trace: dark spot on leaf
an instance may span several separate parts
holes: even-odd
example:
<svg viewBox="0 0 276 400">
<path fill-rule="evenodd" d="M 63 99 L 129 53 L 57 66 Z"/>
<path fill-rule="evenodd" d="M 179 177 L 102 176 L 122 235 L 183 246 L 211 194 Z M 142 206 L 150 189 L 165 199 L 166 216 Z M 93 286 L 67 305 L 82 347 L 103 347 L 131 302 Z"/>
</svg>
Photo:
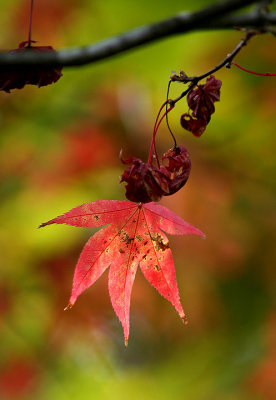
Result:
<svg viewBox="0 0 276 400">
<path fill-rule="evenodd" d="M 153 240 L 155 248 L 158 251 L 164 251 L 169 248 L 169 243 L 164 243 L 160 234 L 156 234 L 155 238 L 153 235 L 151 238 Z"/>
<path fill-rule="evenodd" d="M 125 251 L 124 250 L 120 248 L 119 251 L 121 253 L 125 253 Z"/>
<path fill-rule="evenodd" d="M 159 272 L 161 270 L 159 266 L 156 264 L 155 266 L 154 264 L 154 269 L 158 271 Z"/>
<path fill-rule="evenodd" d="M 93 215 L 94 219 L 98 221 L 100 217 L 98 216 L 100 215 L 94 215 L 94 217 Z"/>
<path fill-rule="evenodd" d="M 131 242 L 132 240 L 133 242 L 134 238 L 130 238 L 128 234 L 125 232 L 124 233 L 124 238 L 122 240 L 126 243 L 127 247 Z"/>
</svg>

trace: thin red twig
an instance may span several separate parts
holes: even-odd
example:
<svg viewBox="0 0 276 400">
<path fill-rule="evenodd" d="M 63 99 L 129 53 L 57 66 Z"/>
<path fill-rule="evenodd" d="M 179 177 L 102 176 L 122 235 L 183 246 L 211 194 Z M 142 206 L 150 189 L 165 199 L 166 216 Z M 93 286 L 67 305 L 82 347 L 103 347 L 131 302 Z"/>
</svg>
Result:
<svg viewBox="0 0 276 400">
<path fill-rule="evenodd" d="M 276 76 L 276 73 L 261 73 L 252 71 L 245 68 L 239 65 L 235 62 L 234 63 L 233 60 L 231 64 L 235 65 L 235 66 L 244 71 L 255 75 L 264 76 Z"/>
<path fill-rule="evenodd" d="M 30 7 L 29 25 L 28 41 L 29 46 L 31 46 L 31 38 L 32 24 L 33 8 L 33 6 L 34 0 L 31 0 Z"/>
<path fill-rule="evenodd" d="M 158 156 L 156 148 L 155 139 L 156 131 L 155 133 L 156 129 L 156 126 L 158 122 L 159 117 L 162 110 L 167 103 L 167 101 L 165 101 L 161 106 L 158 112 L 155 122 L 153 132 L 153 139 L 154 139 L 152 143 L 151 142 L 151 146 L 153 146 L 154 151 L 156 158 L 158 166 L 159 168 L 160 166 Z"/>
<path fill-rule="evenodd" d="M 153 148 L 155 151 L 155 153 L 157 161 L 158 167 L 160 167 L 158 156 L 156 151 L 155 142 L 155 137 L 161 123 L 163 119 L 174 107 L 172 106 L 165 112 L 159 120 L 157 124 L 155 124 L 155 128 L 154 130 L 151 144 L 150 149 L 148 160 L 148 164 L 151 164 L 152 154 Z M 163 106 L 166 104 L 165 102 Z M 163 107 L 159 110 L 161 111 L 161 110 Z M 159 112 L 159 114 L 158 117 L 160 114 Z"/>
</svg>

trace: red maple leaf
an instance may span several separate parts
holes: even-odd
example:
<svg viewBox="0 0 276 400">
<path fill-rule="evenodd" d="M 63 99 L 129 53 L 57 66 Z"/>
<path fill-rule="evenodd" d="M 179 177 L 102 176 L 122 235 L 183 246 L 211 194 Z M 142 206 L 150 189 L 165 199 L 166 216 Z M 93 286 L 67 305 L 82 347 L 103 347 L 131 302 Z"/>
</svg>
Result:
<svg viewBox="0 0 276 400">
<path fill-rule="evenodd" d="M 138 266 L 151 285 L 157 289 L 160 294 L 170 301 L 185 323 L 186 317 L 180 302 L 172 255 L 167 237 L 164 233 L 180 235 L 192 234 L 204 236 L 202 232 L 185 221 L 168 209 L 153 202 L 145 204 L 138 204 L 126 201 L 100 200 L 79 206 L 66 213 L 40 225 L 41 227 L 55 223 L 72 225 L 79 227 L 98 227 L 109 224 L 93 235 L 85 245 L 77 263 L 73 280 L 73 288 L 67 309 L 72 307 L 80 294 L 93 284 L 109 266 L 109 292 L 113 308 L 119 319 L 124 329 L 125 342 L 127 346 L 129 334 L 129 316 L 131 291 Z"/>
</svg>

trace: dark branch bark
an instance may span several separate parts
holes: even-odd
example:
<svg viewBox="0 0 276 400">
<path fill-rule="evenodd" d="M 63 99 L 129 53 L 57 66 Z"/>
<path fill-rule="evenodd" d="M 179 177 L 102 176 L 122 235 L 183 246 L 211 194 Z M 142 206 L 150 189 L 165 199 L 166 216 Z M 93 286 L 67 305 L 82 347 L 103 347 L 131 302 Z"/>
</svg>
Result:
<svg viewBox="0 0 276 400">
<path fill-rule="evenodd" d="M 233 12 L 241 9 L 250 4 L 261 4 L 260 0 L 226 0 L 201 10 L 191 13 L 181 13 L 173 17 L 151 25 L 139 27 L 124 33 L 88 46 L 66 50 L 45 54 L 18 54 L 0 53 L 0 67 L 41 65 L 54 66 L 78 66 L 96 62 L 137 47 L 149 43 L 177 34 L 182 34 L 193 31 L 222 29 L 226 29 L 239 27 L 250 28 L 261 28 L 276 24 L 276 13 L 266 13 L 261 10 L 257 9 L 245 14 L 232 15 Z"/>
</svg>

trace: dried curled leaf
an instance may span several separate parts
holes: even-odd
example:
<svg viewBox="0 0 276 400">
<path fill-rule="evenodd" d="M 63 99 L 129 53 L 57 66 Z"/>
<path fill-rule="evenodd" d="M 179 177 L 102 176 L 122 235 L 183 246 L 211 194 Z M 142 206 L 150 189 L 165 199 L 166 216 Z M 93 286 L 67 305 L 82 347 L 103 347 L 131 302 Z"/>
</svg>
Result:
<svg viewBox="0 0 276 400">
<path fill-rule="evenodd" d="M 193 109 L 192 117 L 199 119 L 204 119 L 208 123 L 210 120 L 211 116 L 215 111 L 214 102 L 220 100 L 220 90 L 222 82 L 218 80 L 212 75 L 207 78 L 207 79 L 205 84 L 201 84 L 190 92 L 187 97 L 187 101 L 189 106 L 192 111 Z"/>
<path fill-rule="evenodd" d="M 24 67 L 18 67 L 10 67 L 9 68 L 3 67 L 0 68 L 0 90 L 10 93 L 10 90 L 15 89 L 22 89 L 26 84 L 35 85 L 38 87 L 45 86 L 54 83 L 59 80 L 62 75 L 61 71 L 62 69 L 61 67 L 57 68 L 38 66 Z M 52 52 L 56 51 L 50 46 L 30 46 L 28 41 L 20 43 L 18 48 L 10 51 L 10 54 L 23 54 L 27 52 L 43 53 Z"/>
<path fill-rule="evenodd" d="M 165 192 L 169 193 L 168 192 L 168 188 L 169 180 L 167 176 L 157 168 L 153 166 L 148 164 L 137 158 L 132 157 L 122 163 L 130 165 L 130 167 L 124 171 L 121 178 L 121 182 L 127 182 L 126 189 L 126 196 L 130 201 L 146 203 L 153 201 L 159 201 Z"/>
<path fill-rule="evenodd" d="M 199 137 L 202 135 L 206 128 L 207 124 L 205 120 L 203 119 L 198 119 L 194 118 L 190 115 L 186 113 L 184 113 L 181 117 L 180 122 L 182 127 L 186 130 L 192 133 L 196 136 Z"/>
<path fill-rule="evenodd" d="M 166 173 L 169 177 L 170 181 L 169 186 L 169 193 L 164 193 L 164 195 L 170 195 L 175 193 L 183 187 L 187 181 L 189 177 L 191 168 L 191 163 L 189 154 L 187 150 L 184 146 L 176 146 L 168 151 L 163 155 L 161 160 L 162 164 L 161 170 L 165 169 Z"/>
<path fill-rule="evenodd" d="M 222 83 L 221 81 L 216 79 L 212 74 L 207 79 L 205 84 L 200 84 L 189 93 L 187 97 L 187 101 L 190 109 L 192 110 L 192 114 L 190 115 L 186 113 L 181 116 L 181 124 L 183 128 L 191 132 L 198 137 L 202 135 L 205 130 L 208 123 L 210 122 L 211 116 L 215 111 L 214 103 L 220 100 L 220 90 Z"/>
<path fill-rule="evenodd" d="M 162 196 L 173 194 L 183 187 L 189 177 L 191 166 L 190 158 L 187 149 L 182 146 L 176 146 L 164 154 L 161 160 L 162 164 L 160 168 L 155 167 L 137 158 L 132 157 L 125 161 L 122 160 L 123 163 L 131 166 L 123 172 L 121 179 L 121 182 L 127 182 L 126 189 L 126 196 L 130 201 L 146 203 L 153 201 L 159 201 Z"/>
</svg>

